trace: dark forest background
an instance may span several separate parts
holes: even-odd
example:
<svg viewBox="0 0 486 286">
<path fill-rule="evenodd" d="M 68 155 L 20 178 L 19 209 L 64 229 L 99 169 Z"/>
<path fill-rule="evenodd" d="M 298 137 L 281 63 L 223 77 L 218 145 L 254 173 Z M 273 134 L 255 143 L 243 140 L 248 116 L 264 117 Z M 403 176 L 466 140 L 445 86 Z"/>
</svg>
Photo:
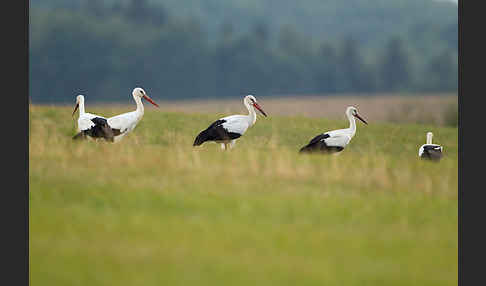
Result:
<svg viewBox="0 0 486 286">
<path fill-rule="evenodd" d="M 154 99 L 180 99 L 234 97 L 250 93 L 258 96 L 277 95 L 329 94 L 389 92 L 393 93 L 458 92 L 458 13 L 456 4 L 431 0 L 259 0 L 127 0 L 123 1 L 69 0 L 30 0 L 30 82 L 29 86 L 31 101 L 41 103 L 72 102 L 77 94 L 84 94 L 92 101 L 126 101 L 135 86 L 142 86 Z"/>
</svg>

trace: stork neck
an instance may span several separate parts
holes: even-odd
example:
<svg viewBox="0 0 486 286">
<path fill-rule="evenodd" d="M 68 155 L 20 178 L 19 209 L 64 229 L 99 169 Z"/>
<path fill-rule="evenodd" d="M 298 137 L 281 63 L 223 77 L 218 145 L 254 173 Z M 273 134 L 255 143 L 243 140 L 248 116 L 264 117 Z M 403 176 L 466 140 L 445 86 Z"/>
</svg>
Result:
<svg viewBox="0 0 486 286">
<path fill-rule="evenodd" d="M 350 125 L 348 129 L 350 130 L 351 136 L 355 136 L 354 135 L 356 131 L 356 121 L 354 116 L 350 114 L 347 114 L 348 119 L 350 123 Z"/>
<path fill-rule="evenodd" d="M 81 115 L 85 114 L 84 98 L 83 100 L 82 97 L 79 101 L 78 107 L 79 109 L 79 114 Z"/>
<path fill-rule="evenodd" d="M 137 110 L 137 113 L 143 114 L 144 112 L 144 107 L 142 101 L 142 99 L 140 97 L 136 96 L 134 96 L 134 99 L 136 103 L 137 107 L 136 112 Z"/>
<path fill-rule="evenodd" d="M 253 107 L 254 106 L 252 106 L 246 102 L 244 102 L 245 105 L 249 112 L 248 116 L 249 124 L 250 126 L 254 124 L 256 121 L 256 113 Z"/>
<path fill-rule="evenodd" d="M 426 144 L 432 144 L 432 142 L 433 134 L 429 132 L 428 134 L 427 132 L 427 137 Z"/>
</svg>

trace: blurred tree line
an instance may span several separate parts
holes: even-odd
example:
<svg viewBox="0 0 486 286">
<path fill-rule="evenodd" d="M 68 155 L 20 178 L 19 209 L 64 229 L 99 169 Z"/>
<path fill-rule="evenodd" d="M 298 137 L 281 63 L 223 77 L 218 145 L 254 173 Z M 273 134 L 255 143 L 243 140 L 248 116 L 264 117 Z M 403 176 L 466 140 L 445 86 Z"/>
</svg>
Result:
<svg viewBox="0 0 486 286">
<path fill-rule="evenodd" d="M 458 84 L 457 24 L 436 26 L 419 21 L 403 34 L 399 30 L 379 43 L 366 44 L 359 35 L 347 33 L 327 40 L 311 36 L 289 24 L 281 25 L 276 31 L 265 17 L 255 21 L 242 33 L 238 26 L 239 22 L 226 19 L 210 37 L 206 25 L 196 17 L 181 17 L 158 3 L 146 0 L 108 1 L 85 0 L 76 2 L 77 6 L 54 6 L 30 5 L 30 94 L 33 102 L 71 102 L 78 93 L 87 95 L 90 101 L 127 100 L 134 86 L 142 86 L 155 98 L 173 99 L 177 98 L 228 97 L 251 93 L 258 95 L 320 93 L 447 91 L 456 92 Z"/>
</svg>

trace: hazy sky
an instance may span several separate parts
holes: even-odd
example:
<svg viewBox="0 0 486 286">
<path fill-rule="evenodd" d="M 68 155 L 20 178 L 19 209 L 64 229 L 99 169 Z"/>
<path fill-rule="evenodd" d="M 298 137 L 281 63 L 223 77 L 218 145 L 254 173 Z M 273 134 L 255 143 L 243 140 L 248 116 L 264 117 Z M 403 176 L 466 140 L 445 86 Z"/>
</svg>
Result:
<svg viewBox="0 0 486 286">
<path fill-rule="evenodd" d="M 438 1 L 444 1 L 453 2 L 457 4 L 458 2 L 458 0 L 435 0 Z"/>
</svg>

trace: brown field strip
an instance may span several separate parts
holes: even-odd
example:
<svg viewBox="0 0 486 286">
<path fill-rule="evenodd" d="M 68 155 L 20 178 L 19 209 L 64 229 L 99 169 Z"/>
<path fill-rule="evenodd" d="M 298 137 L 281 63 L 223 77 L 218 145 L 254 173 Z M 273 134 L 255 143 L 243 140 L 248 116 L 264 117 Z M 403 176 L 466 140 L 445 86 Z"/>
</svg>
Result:
<svg viewBox="0 0 486 286">
<path fill-rule="evenodd" d="M 445 123 L 447 111 L 457 110 L 458 98 L 456 94 L 446 93 L 448 94 L 404 95 L 373 94 L 369 95 L 346 95 L 312 96 L 256 97 L 269 116 L 275 115 L 290 116 L 321 117 L 333 119 L 344 119 L 345 108 L 350 105 L 356 106 L 362 115 L 371 122 L 378 121 L 437 124 L 441 125 Z M 154 100 L 159 104 L 162 111 L 193 113 L 237 114 L 246 112 L 241 99 L 234 99 L 184 100 L 166 101 L 158 99 L 154 94 Z M 114 111 L 125 108 L 129 109 L 133 108 L 134 104 L 89 103 L 89 96 L 86 103 L 87 109 L 94 106 L 98 108 L 109 105 L 106 116 L 111 116 L 110 110 Z M 145 108 L 155 108 L 149 104 L 145 104 Z"/>
</svg>

